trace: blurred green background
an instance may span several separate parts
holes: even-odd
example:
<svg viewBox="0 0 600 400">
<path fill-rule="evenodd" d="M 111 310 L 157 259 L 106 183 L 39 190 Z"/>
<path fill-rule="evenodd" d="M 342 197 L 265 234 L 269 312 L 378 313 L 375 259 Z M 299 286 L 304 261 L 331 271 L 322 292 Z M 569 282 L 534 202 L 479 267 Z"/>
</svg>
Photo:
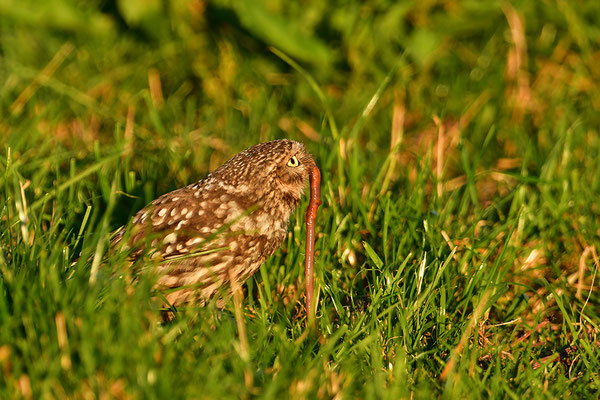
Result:
<svg viewBox="0 0 600 400">
<path fill-rule="evenodd" d="M 597 397 L 599 392 L 598 247 L 600 243 L 600 112 L 600 2 L 577 0 L 465 1 L 449 0 L 397 1 L 374 0 L 358 1 L 47 0 L 0 0 L 0 187 L 0 398 L 312 398 L 517 397 L 552 398 L 564 396 Z M 245 287 L 244 314 L 251 349 L 242 348 L 230 305 L 224 312 L 211 307 L 182 310 L 174 323 L 162 325 L 152 297 L 152 279 L 143 275 L 133 287 L 113 274 L 101 274 L 97 285 L 88 284 L 92 263 L 102 260 L 108 235 L 156 196 L 200 179 L 235 153 L 258 142 L 285 137 L 300 141 L 315 155 L 323 174 L 323 206 L 318 221 L 319 334 L 304 334 L 301 290 L 303 235 L 302 210 L 291 219 L 289 240 Z M 107 263 L 126 277 L 123 259 L 112 259 Z"/>
</svg>

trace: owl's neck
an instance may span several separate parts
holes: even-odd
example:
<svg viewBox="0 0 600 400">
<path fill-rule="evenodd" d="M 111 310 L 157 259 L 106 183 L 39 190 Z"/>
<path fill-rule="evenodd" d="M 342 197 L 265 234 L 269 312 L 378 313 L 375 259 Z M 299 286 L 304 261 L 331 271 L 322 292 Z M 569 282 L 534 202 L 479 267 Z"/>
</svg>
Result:
<svg viewBox="0 0 600 400">
<path fill-rule="evenodd" d="M 273 191 L 267 194 L 261 203 L 261 209 L 274 221 L 279 221 L 282 223 L 287 225 L 290 216 L 300 203 L 300 197 L 293 194 L 283 192 Z"/>
</svg>

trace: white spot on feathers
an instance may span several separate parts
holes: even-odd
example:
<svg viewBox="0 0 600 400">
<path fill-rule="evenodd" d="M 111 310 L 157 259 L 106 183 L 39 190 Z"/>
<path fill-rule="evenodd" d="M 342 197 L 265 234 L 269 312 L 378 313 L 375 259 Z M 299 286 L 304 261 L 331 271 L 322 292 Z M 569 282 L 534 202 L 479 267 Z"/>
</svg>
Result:
<svg viewBox="0 0 600 400">
<path fill-rule="evenodd" d="M 163 243 L 175 243 L 177 239 L 177 234 L 173 232 L 165 236 L 163 240 Z"/>
<path fill-rule="evenodd" d="M 205 239 L 198 237 L 191 239 L 186 242 L 185 244 L 190 247 L 196 244 L 200 243 Z"/>
<path fill-rule="evenodd" d="M 165 218 L 164 217 L 158 220 L 153 221 L 152 225 L 154 226 L 158 226 L 162 224 L 163 224 Z"/>
</svg>

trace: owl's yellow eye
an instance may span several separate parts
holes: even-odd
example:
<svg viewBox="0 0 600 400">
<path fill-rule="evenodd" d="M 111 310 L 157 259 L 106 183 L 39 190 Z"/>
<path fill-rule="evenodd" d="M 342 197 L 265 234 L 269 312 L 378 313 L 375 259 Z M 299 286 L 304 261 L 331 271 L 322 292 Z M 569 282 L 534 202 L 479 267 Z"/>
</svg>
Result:
<svg viewBox="0 0 600 400">
<path fill-rule="evenodd" d="M 287 163 L 288 166 L 293 167 L 297 167 L 299 166 L 299 162 L 296 156 L 292 156 Z"/>
</svg>

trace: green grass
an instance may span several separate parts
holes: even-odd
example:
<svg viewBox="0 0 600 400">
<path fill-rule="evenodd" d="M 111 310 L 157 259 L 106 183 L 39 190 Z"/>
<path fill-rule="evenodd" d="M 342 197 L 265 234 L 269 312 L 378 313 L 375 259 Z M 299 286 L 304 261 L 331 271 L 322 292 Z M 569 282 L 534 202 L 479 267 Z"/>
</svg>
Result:
<svg viewBox="0 0 600 400">
<path fill-rule="evenodd" d="M 128 398 L 516 398 L 597 397 L 600 393 L 599 319 L 600 187 L 600 3 L 591 1 L 514 1 L 345 2 L 147 1 L 8 0 L 0 4 L 0 399 Z M 91 265 L 102 260 L 110 233 L 156 196 L 199 179 L 237 152 L 258 142 L 284 137 L 302 141 L 315 156 L 323 174 L 322 201 L 317 226 L 318 332 L 305 334 L 303 302 L 304 202 L 290 222 L 290 237 L 244 287 L 243 320 L 250 348 L 241 344 L 232 300 L 222 312 L 213 305 L 182 309 L 172 323 L 162 324 L 150 274 L 133 283 L 121 255 L 103 261 L 94 284 L 90 284 Z"/>
</svg>

